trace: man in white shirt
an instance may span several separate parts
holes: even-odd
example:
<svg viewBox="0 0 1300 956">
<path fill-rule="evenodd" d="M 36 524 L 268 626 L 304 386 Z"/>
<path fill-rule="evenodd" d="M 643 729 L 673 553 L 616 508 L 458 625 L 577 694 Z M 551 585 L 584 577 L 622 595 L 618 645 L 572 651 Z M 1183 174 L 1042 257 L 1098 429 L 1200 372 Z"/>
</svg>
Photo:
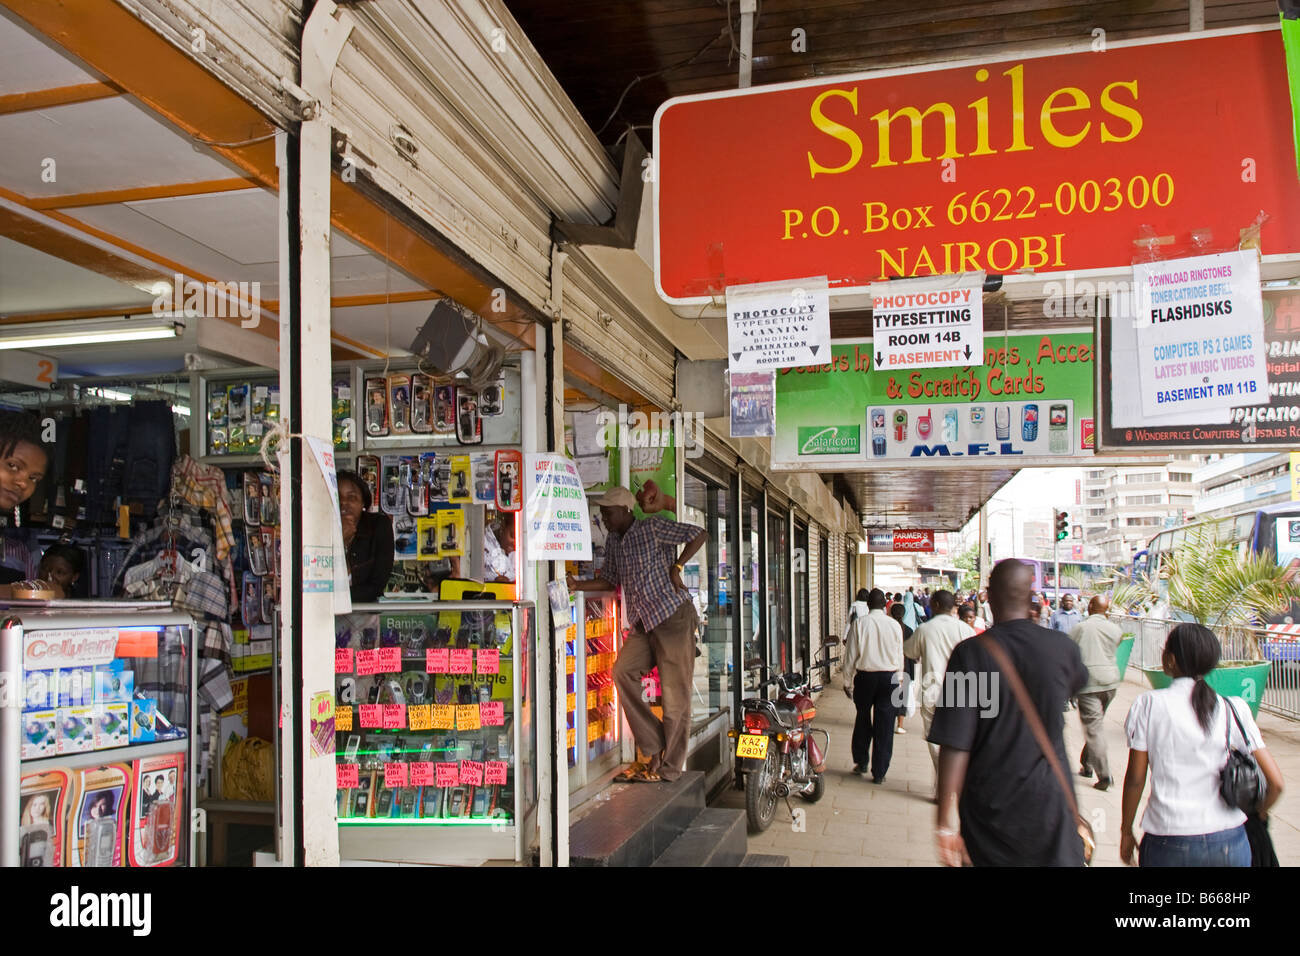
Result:
<svg viewBox="0 0 1300 956">
<path fill-rule="evenodd" d="M 885 596 L 879 588 L 869 591 L 859 589 L 845 636 L 844 671 L 844 690 L 855 703 L 857 714 L 851 743 L 855 774 L 865 775 L 870 757 L 873 783 L 883 784 L 892 758 L 895 709 L 893 704 L 903 668 L 903 636 L 900 624 L 884 612 Z"/>
<path fill-rule="evenodd" d="M 941 695 L 949 656 L 954 648 L 962 641 L 975 635 L 974 628 L 958 619 L 954 594 L 948 590 L 939 590 L 931 597 L 932 618 L 921 625 L 904 644 L 904 655 L 920 662 L 920 709 L 925 734 L 928 738 L 938 701 Z M 936 771 L 938 766 L 939 746 L 929 742 L 929 749 Z"/>
</svg>

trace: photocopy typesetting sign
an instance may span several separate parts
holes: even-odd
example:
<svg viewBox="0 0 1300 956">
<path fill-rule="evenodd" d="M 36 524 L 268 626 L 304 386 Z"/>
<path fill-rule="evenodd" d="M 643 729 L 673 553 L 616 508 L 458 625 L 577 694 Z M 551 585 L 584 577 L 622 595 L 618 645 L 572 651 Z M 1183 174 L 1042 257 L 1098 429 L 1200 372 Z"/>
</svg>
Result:
<svg viewBox="0 0 1300 956">
<path fill-rule="evenodd" d="M 952 284 L 952 280 L 911 280 L 879 284 L 872 287 L 875 368 L 884 369 L 966 366 L 983 354 L 983 272 L 964 278 L 958 287 L 941 288 L 937 283 Z"/>
<path fill-rule="evenodd" d="M 728 358 L 730 371 L 752 371 L 790 367 L 824 360 L 830 349 L 829 303 L 826 276 L 800 280 L 731 287 L 726 290 L 728 322 Z"/>
<path fill-rule="evenodd" d="M 1039 53 L 991 63 L 899 69 L 673 98 L 660 107 L 655 120 L 655 274 L 661 296 L 675 304 L 703 304 L 729 286 L 826 274 L 831 292 L 865 289 L 881 280 L 967 272 L 1060 272 L 1127 265 L 1143 225 L 1185 241 L 1193 228 L 1209 228 L 1218 241 L 1232 239 L 1264 209 L 1273 216 L 1261 233 L 1266 254 L 1300 253 L 1300 188 L 1295 169 L 1284 48 L 1274 28 L 1214 35 L 1190 34 L 1107 43 L 1105 52 Z M 739 181 L 736 157 L 746 158 Z"/>
<path fill-rule="evenodd" d="M 1139 382 L 1143 413 L 1150 416 L 1227 410 L 1233 407 L 1265 404 L 1269 401 L 1258 259 L 1254 250 L 1134 265 Z"/>
</svg>

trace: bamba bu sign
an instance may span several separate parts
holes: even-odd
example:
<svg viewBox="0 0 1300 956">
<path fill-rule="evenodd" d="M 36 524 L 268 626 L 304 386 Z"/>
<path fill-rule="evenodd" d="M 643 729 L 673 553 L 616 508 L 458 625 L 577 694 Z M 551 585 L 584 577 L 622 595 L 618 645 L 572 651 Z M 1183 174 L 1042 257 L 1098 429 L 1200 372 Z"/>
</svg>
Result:
<svg viewBox="0 0 1300 956">
<path fill-rule="evenodd" d="M 674 98 L 656 114 L 656 276 L 661 296 L 672 303 L 701 303 L 732 285 L 828 274 L 832 290 L 860 289 L 880 279 L 978 271 L 1005 274 L 1027 269 L 1041 272 L 1127 266 L 1144 225 L 1184 240 L 1193 229 L 1211 228 L 1218 244 L 1232 244 L 1261 209 L 1273 215 L 1262 231 L 1264 254 L 1300 252 L 1300 193 L 1290 130 L 1279 118 L 1290 114 L 1282 43 L 1275 28 L 1117 42 L 1104 51 L 1029 56 L 994 64 L 893 71 Z"/>
</svg>

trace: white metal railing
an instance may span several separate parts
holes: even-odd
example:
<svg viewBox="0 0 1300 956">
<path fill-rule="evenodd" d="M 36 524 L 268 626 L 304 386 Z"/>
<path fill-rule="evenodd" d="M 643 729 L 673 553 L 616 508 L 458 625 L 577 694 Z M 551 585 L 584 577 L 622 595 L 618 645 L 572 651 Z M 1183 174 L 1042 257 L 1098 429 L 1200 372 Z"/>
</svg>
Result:
<svg viewBox="0 0 1300 956">
<path fill-rule="evenodd" d="M 1300 625 L 1275 625 L 1265 628 L 1212 628 L 1221 641 L 1221 660 L 1256 660 L 1256 644 L 1261 663 L 1268 662 L 1271 666 L 1260 702 L 1260 710 L 1291 719 L 1300 720 Z M 1130 666 L 1141 668 L 1159 668 L 1166 639 L 1171 628 L 1180 622 L 1175 620 L 1112 615 L 1112 619 L 1128 634 L 1134 636 L 1135 642 L 1130 658 Z"/>
</svg>

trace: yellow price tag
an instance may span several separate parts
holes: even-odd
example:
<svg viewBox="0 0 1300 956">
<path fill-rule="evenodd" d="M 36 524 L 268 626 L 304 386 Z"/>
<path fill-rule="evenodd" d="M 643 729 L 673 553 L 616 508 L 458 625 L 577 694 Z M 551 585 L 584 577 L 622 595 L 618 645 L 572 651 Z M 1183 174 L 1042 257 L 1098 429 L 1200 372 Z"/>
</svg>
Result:
<svg viewBox="0 0 1300 956">
<path fill-rule="evenodd" d="M 445 729 L 450 730 L 455 729 L 455 717 L 456 705 L 431 705 L 431 728 L 436 729 Z"/>
<path fill-rule="evenodd" d="M 432 717 L 432 705 L 425 704 L 421 705 L 410 705 L 407 709 L 408 726 L 410 730 L 415 731 L 429 730 L 433 728 Z"/>
<path fill-rule="evenodd" d="M 456 706 L 456 730 L 477 730 L 481 727 L 479 706 L 476 704 Z"/>
<path fill-rule="evenodd" d="M 349 705 L 336 705 L 334 716 L 335 722 L 335 730 L 339 732 L 344 731 L 351 731 L 353 728 L 353 708 Z"/>
</svg>

